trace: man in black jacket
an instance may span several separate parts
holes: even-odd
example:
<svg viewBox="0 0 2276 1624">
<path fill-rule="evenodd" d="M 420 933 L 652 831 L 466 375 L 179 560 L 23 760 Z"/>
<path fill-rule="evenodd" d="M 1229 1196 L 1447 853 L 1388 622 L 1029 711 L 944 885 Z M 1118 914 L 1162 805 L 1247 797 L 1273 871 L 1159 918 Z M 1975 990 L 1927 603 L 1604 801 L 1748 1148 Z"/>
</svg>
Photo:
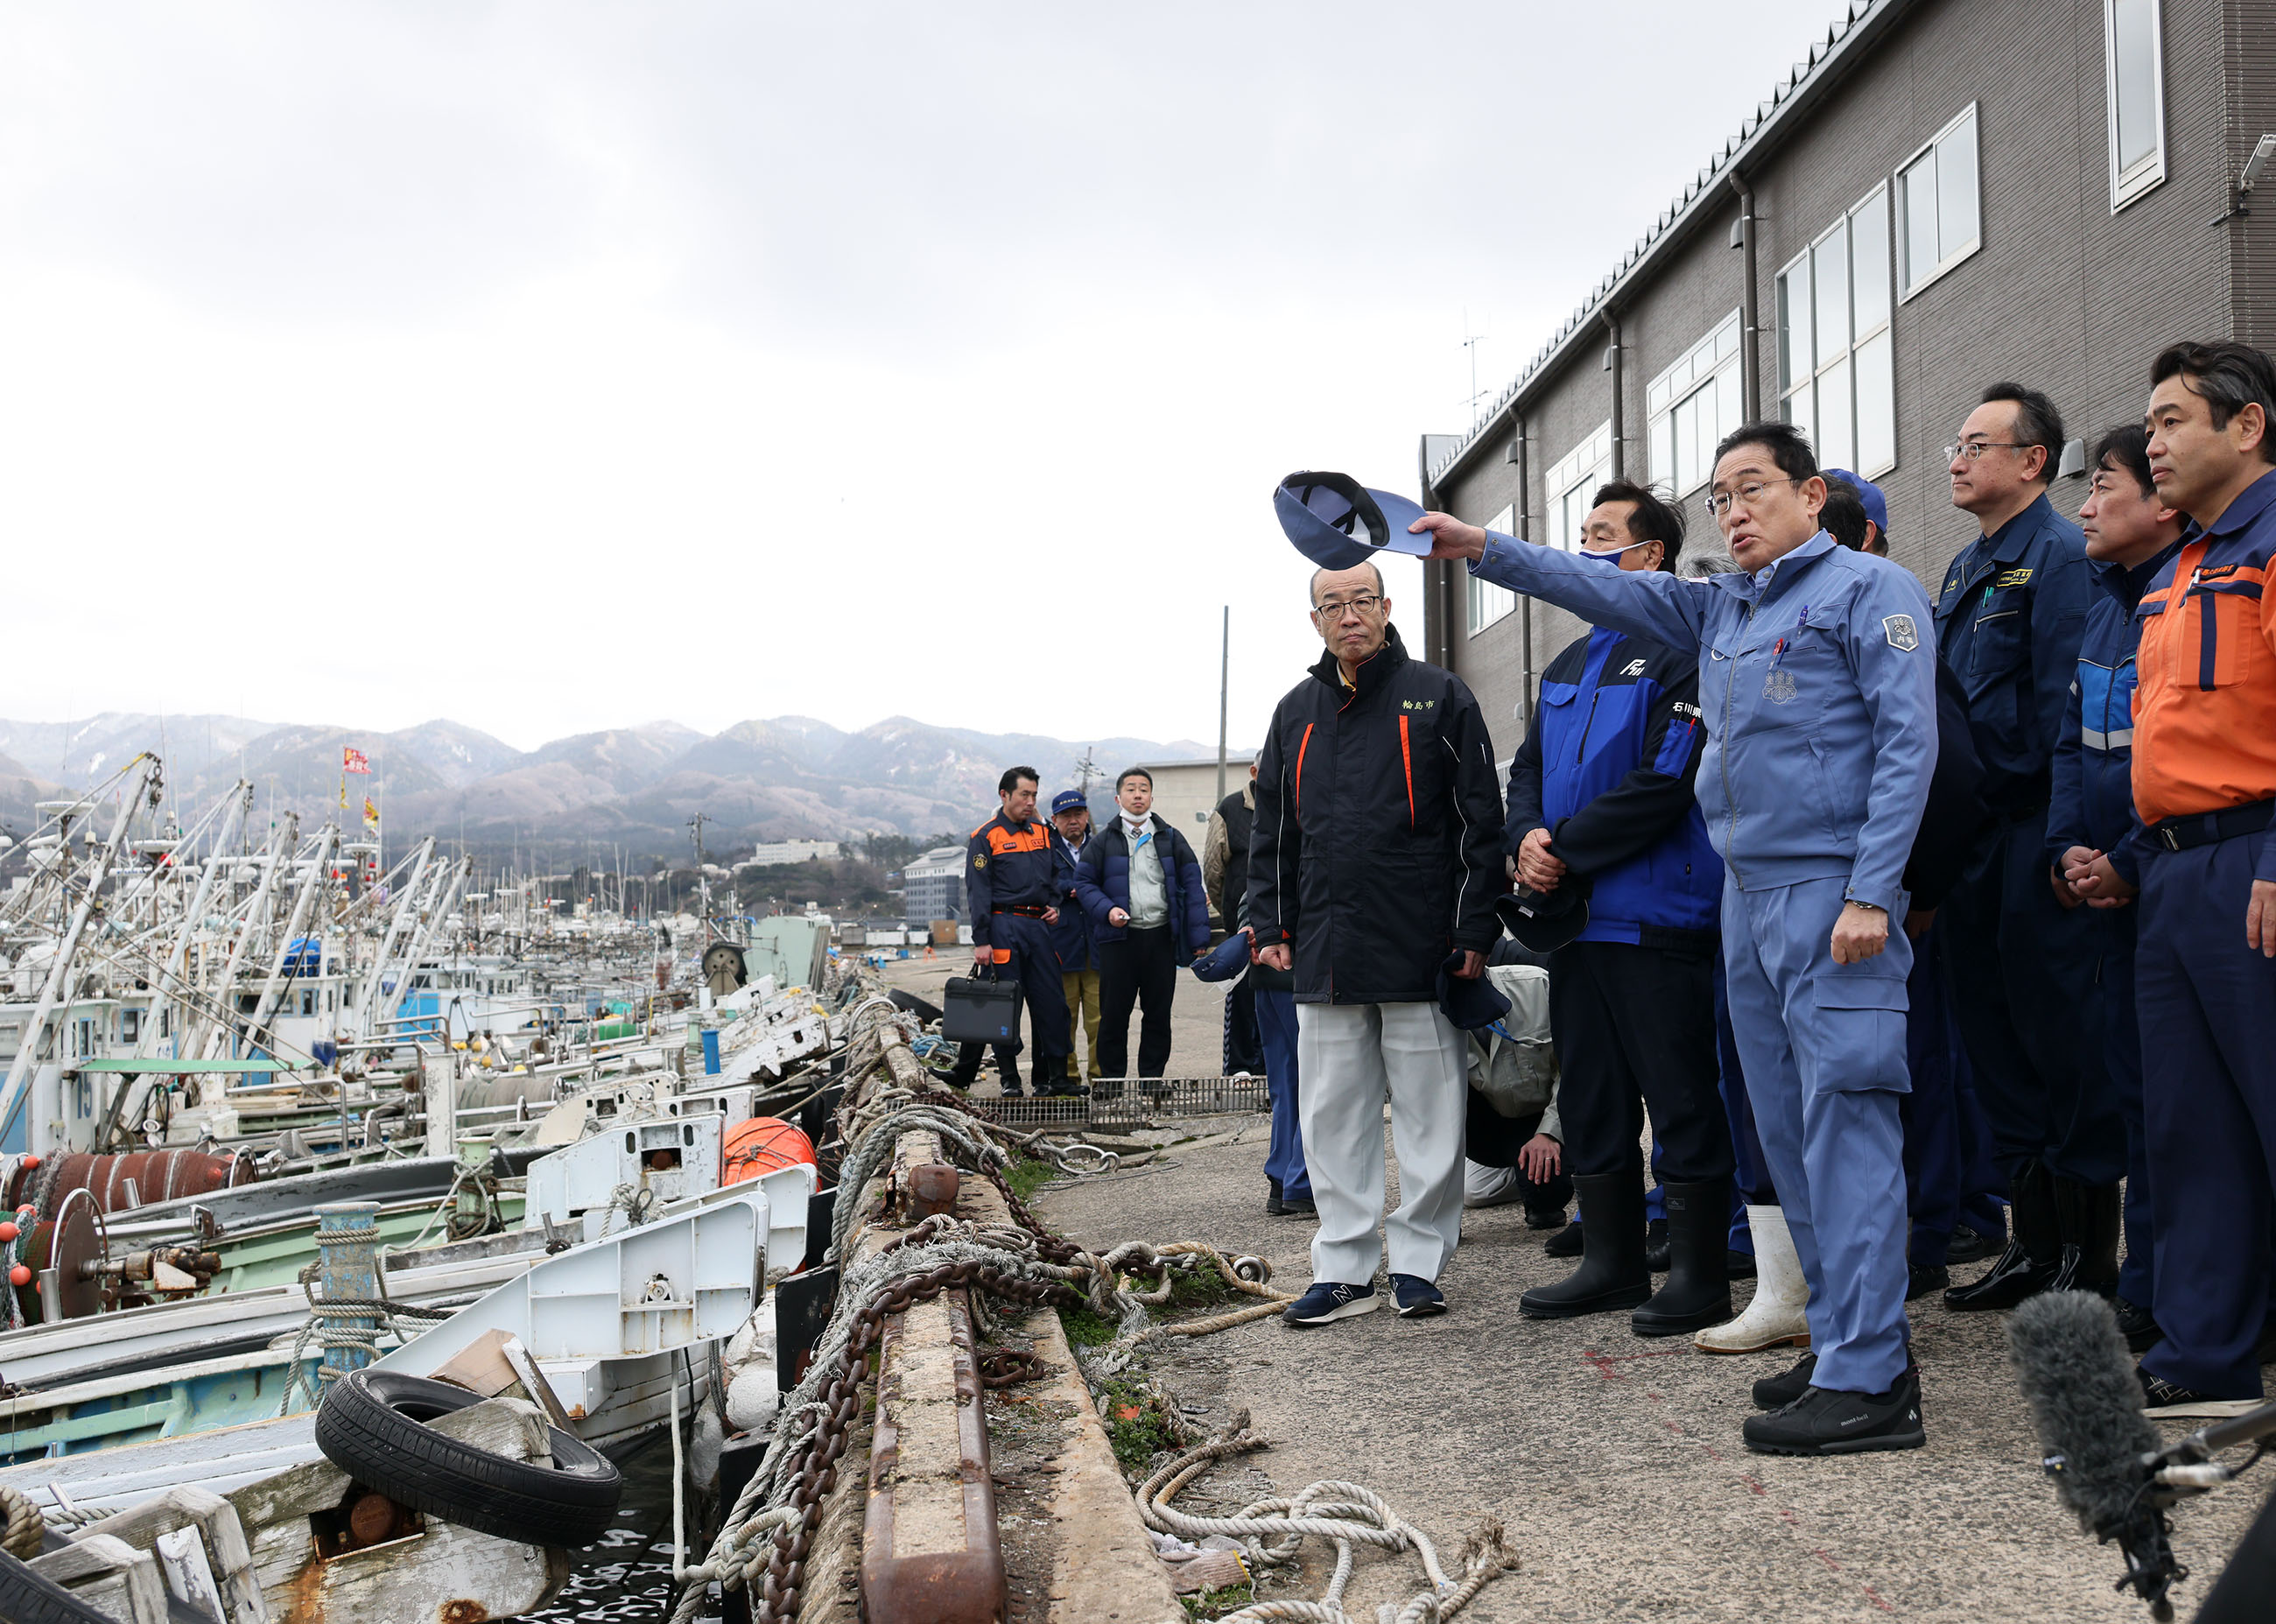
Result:
<svg viewBox="0 0 2276 1624">
<path fill-rule="evenodd" d="M 1386 1223 L 1392 1286 L 1403 1317 L 1444 1311 L 1435 1280 L 1459 1241 L 1468 1039 L 1438 1007 L 1446 976 L 1477 978 L 1501 930 L 1491 905 L 1501 888 L 1502 806 L 1491 740 L 1476 700 L 1458 677 L 1409 657 L 1393 627 L 1379 572 L 1364 564 L 1312 577 L 1312 620 L 1328 651 L 1277 707 L 1258 765 L 1247 911 L 1260 965 L 1295 972 L 1302 1140 L 1321 1225 L 1313 1244 L 1314 1286 L 1283 1314 L 1290 1324 L 1319 1324 L 1374 1309 L 1385 1173 L 1381 1116 L 1388 1097 L 1400 1166 L 1401 1204 Z"/>
<path fill-rule="evenodd" d="M 1202 857 L 1204 890 L 1224 930 L 1229 934 L 1240 929 L 1246 896 L 1249 840 L 1254 819 L 1254 782 L 1257 765 L 1251 760 L 1248 783 L 1222 800 L 1209 819 Z M 1243 976 L 1231 988 L 1225 1003 L 1224 1066 L 1227 1074 L 1265 1072 L 1266 1067 L 1251 976 Z"/>
</svg>

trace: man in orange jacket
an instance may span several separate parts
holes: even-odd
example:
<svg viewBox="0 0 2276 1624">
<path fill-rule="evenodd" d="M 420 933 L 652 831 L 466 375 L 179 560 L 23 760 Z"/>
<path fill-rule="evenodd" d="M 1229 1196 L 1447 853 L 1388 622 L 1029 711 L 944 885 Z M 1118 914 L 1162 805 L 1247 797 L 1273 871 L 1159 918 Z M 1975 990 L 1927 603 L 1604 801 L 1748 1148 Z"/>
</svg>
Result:
<svg viewBox="0 0 2276 1624">
<path fill-rule="evenodd" d="M 2165 1338 L 2144 1355 L 2139 1374 L 2151 1409 L 2262 1396 L 2257 1348 L 2267 1317 L 2272 1174 L 2276 1174 L 2276 603 L 2265 595 L 2276 527 L 2276 362 L 2242 343 L 2176 345 L 2155 360 L 2147 422 L 2151 470 L 2161 502 L 2191 519 L 2178 553 L 2140 596 L 2132 780 L 2142 836 L 2136 997 L 2143 1045 L 2145 1134 L 2158 1264 L 2153 1308 Z M 2090 897 L 2128 894 L 2105 854 L 2075 856 L 2065 877 Z"/>
</svg>

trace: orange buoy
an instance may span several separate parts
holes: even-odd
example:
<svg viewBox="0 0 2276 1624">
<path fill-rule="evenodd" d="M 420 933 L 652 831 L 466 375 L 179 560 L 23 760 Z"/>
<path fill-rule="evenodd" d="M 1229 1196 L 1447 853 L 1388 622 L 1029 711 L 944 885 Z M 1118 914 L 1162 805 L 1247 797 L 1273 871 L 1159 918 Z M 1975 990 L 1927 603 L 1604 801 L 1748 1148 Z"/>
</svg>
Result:
<svg viewBox="0 0 2276 1624">
<path fill-rule="evenodd" d="M 0 1245 L 11 1242 L 17 1239 L 19 1233 L 19 1226 L 11 1222 L 0 1222 Z"/>
<path fill-rule="evenodd" d="M 817 1165 L 816 1151 L 808 1137 L 797 1127 L 778 1117 L 757 1117 L 739 1124 L 728 1131 L 723 1147 L 724 1182 L 730 1184 L 748 1180 L 767 1172 L 798 1165 Z"/>
<path fill-rule="evenodd" d="M 18 1287 L 28 1286 L 32 1282 L 34 1276 L 33 1271 L 27 1265 L 19 1263 L 11 1269 L 9 1278 L 11 1285 Z"/>
</svg>

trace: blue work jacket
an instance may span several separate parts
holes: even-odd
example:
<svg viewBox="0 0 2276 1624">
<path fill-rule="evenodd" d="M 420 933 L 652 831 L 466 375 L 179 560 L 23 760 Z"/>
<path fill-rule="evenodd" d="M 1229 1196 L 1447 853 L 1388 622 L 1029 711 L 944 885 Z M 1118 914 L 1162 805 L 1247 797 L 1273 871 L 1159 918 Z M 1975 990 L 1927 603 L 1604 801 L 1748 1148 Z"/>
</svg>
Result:
<svg viewBox="0 0 2276 1624">
<path fill-rule="evenodd" d="M 1842 548 L 1823 531 L 1755 575 L 1734 573 L 1700 581 L 1637 572 L 1489 532 L 1486 554 L 1469 566 L 1476 575 L 1623 631 L 1692 654 L 1698 663 L 1701 710 L 1709 734 L 1696 782 L 1701 812 L 1734 885 L 1750 892 L 1840 877 L 1847 897 L 1902 918 L 1902 876 L 1923 816 L 1938 755 L 1935 681 L 1928 599 L 1917 581 L 1896 564 Z"/>
<path fill-rule="evenodd" d="M 1984 773 L 1984 798 L 1995 813 L 2011 818 L 2046 805 L 2051 798 L 2052 758 L 2075 672 L 2087 611 L 2094 595 L 2082 532 L 2042 495 L 2008 522 L 1968 544 L 1948 567 L 1935 612 L 1938 646 L 1967 691 L 1970 727 Z"/>
<path fill-rule="evenodd" d="M 1567 864 L 1568 880 L 1589 886 L 1589 920 L 1578 939 L 1711 952 L 1718 929 L 1723 875 L 1693 790 L 1703 744 L 1696 656 L 1599 626 L 1560 652 L 1545 670 L 1531 727 L 1510 764 L 1505 847 L 1511 854 L 1535 828 L 1549 831 L 1551 854 Z"/>
<path fill-rule="evenodd" d="M 2047 835 L 2050 864 L 2058 865 L 2069 847 L 2082 846 L 2105 852 L 2121 877 L 2138 887 L 2138 831 L 2132 781 L 2133 708 L 2140 625 L 2135 615 L 2143 592 L 2181 549 L 2178 542 L 2136 568 L 2089 561 L 2098 591 L 2087 617 L 2062 729 L 2052 758 L 2052 789 Z"/>
</svg>

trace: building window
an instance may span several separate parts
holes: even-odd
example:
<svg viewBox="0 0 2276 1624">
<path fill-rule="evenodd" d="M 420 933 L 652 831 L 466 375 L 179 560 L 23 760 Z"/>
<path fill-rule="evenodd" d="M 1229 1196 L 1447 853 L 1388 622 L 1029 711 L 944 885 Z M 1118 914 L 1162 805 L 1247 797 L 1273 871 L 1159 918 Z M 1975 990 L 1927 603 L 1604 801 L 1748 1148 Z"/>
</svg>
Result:
<svg viewBox="0 0 2276 1624">
<path fill-rule="evenodd" d="M 1779 382 L 1783 417 L 1808 434 L 1822 467 L 1843 467 L 1872 478 L 1896 464 L 1891 318 L 1888 189 L 1878 186 L 1780 272 L 1777 285 Z"/>
<path fill-rule="evenodd" d="M 1705 483 L 1711 474 L 1716 444 L 1742 422 L 1739 346 L 1741 315 L 1735 310 L 1684 356 L 1648 384 L 1647 399 L 1651 474 L 1679 498 Z"/>
<path fill-rule="evenodd" d="M 2161 0 L 2105 0 L 2107 119 L 2110 153 L 2111 209 L 2113 213 L 2166 178 L 2163 134 Z"/>
<path fill-rule="evenodd" d="M 1510 590 L 1472 574 L 1468 578 L 1468 634 L 1473 636 L 1514 611 L 1516 596 Z M 1506 535 L 1514 535 L 1514 505 L 1496 514 L 1484 527 Z"/>
<path fill-rule="evenodd" d="M 1977 116 L 1973 103 L 1898 171 L 1898 214 L 1902 227 L 1899 240 L 1900 280 L 1903 294 L 1907 299 L 1981 247 Z"/>
<path fill-rule="evenodd" d="M 1579 551 L 1582 523 L 1591 508 L 1595 491 L 1611 477 L 1612 426 L 1608 421 L 1550 468 L 1546 480 L 1548 507 L 1545 542 L 1568 551 Z"/>
</svg>

